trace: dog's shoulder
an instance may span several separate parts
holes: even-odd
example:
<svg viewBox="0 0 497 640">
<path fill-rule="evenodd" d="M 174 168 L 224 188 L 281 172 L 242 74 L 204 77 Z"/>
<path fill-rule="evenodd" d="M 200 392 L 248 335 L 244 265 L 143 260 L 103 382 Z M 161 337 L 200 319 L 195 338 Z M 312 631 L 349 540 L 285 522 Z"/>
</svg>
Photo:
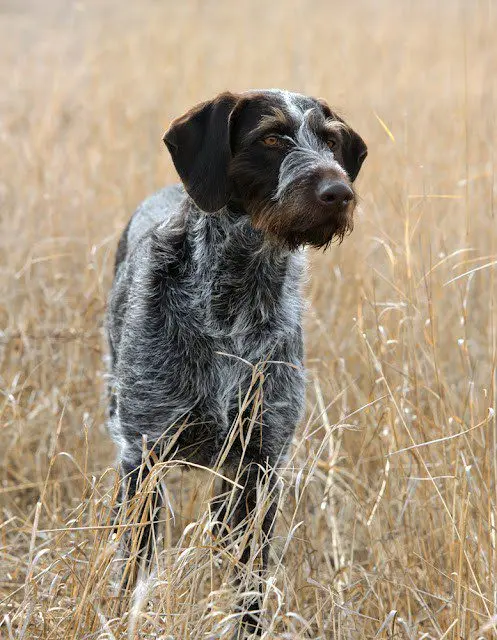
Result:
<svg viewBox="0 0 497 640">
<path fill-rule="evenodd" d="M 115 267 L 116 272 L 119 267 L 135 250 L 140 243 L 151 231 L 155 227 L 162 224 L 166 226 L 178 217 L 182 204 L 186 197 L 182 184 L 175 184 L 163 188 L 147 198 L 141 203 L 132 216 L 122 234 L 119 241 L 116 254 Z"/>
</svg>

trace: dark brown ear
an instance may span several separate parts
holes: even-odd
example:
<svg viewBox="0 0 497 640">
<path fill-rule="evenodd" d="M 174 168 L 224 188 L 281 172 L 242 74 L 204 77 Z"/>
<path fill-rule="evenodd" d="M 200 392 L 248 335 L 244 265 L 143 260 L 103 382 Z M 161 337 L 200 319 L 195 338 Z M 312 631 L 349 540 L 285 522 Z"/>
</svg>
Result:
<svg viewBox="0 0 497 640">
<path fill-rule="evenodd" d="M 354 182 L 368 153 L 366 144 L 363 140 L 355 131 L 349 128 L 343 133 L 343 143 L 342 152 L 344 164 L 344 167 L 348 174 L 351 182 Z"/>
<path fill-rule="evenodd" d="M 200 209 L 210 213 L 219 210 L 228 202 L 230 195 L 228 172 L 231 155 L 229 140 L 229 121 L 230 115 L 238 100 L 237 96 L 230 93 L 223 93 L 213 100 L 199 104 L 182 116 L 174 120 L 165 134 L 163 139 L 172 157 L 176 169 L 188 193 Z"/>
<path fill-rule="evenodd" d="M 345 121 L 332 111 L 326 101 L 322 99 L 316 100 L 321 106 L 326 117 L 335 119 L 346 125 L 343 135 L 343 144 L 342 148 L 343 164 L 351 181 L 354 182 L 368 153 L 366 144 L 363 140 L 354 130 L 349 127 Z"/>
</svg>

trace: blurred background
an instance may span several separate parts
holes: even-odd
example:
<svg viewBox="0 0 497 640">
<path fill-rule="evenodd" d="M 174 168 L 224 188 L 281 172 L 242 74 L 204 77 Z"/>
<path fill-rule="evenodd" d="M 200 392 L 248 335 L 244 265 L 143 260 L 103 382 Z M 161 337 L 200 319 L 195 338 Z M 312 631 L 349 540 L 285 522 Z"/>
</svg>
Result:
<svg viewBox="0 0 497 640">
<path fill-rule="evenodd" d="M 365 138 L 370 152 L 356 185 L 362 200 L 354 231 L 341 245 L 312 256 L 307 293 L 308 414 L 294 441 L 292 464 L 285 477 L 287 496 L 276 534 L 275 578 L 266 588 L 272 638 L 489 638 L 497 636 L 496 490 L 497 486 L 496 360 L 497 356 L 495 171 L 497 50 L 495 40 L 497 6 L 494 1 L 329 0 L 141 1 L 0 0 L 0 350 L 0 636 L 7 638 L 222 638 L 230 604 L 214 553 L 201 540 L 205 504 L 198 476 L 174 471 L 168 481 L 175 520 L 166 526 L 161 578 L 134 607 L 118 615 L 109 577 L 108 520 L 112 502 L 114 450 L 105 428 L 103 320 L 117 238 L 137 204 L 155 189 L 178 180 L 161 138 L 171 119 L 222 90 L 281 87 L 324 98 Z"/>
</svg>

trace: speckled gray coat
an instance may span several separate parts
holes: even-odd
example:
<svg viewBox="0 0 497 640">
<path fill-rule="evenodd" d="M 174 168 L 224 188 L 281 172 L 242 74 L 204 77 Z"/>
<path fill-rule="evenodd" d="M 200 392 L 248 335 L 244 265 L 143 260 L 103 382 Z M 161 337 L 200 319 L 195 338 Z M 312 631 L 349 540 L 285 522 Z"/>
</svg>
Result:
<svg viewBox="0 0 497 640">
<path fill-rule="evenodd" d="M 175 457 L 210 466 L 215 464 L 229 430 L 237 417 L 240 404 L 251 386 L 255 366 L 264 371 L 262 437 L 253 437 L 246 453 L 245 463 L 255 462 L 275 464 L 286 450 L 303 410 L 304 380 L 301 322 L 302 309 L 301 280 L 304 264 L 303 251 L 290 252 L 266 242 L 262 233 L 253 229 L 247 216 L 234 216 L 227 210 L 210 215 L 200 212 L 179 184 L 160 191 L 145 201 L 134 215 L 121 240 L 117 257 L 116 274 L 110 297 L 108 328 L 115 396 L 111 419 L 111 430 L 120 447 L 121 462 L 128 473 L 141 462 L 142 436 L 146 436 L 149 448 L 159 440 L 172 438 L 181 424 L 187 422 L 173 448 Z M 240 447 L 234 447 L 227 460 L 227 466 L 238 466 Z"/>
</svg>

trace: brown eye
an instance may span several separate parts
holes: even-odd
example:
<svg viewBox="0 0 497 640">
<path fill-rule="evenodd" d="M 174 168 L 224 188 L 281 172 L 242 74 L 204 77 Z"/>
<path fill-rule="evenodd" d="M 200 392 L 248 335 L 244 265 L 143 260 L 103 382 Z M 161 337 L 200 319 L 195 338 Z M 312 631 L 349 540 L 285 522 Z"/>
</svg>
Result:
<svg viewBox="0 0 497 640">
<path fill-rule="evenodd" d="M 336 140 L 332 138 L 329 138 L 327 141 L 327 146 L 332 150 L 336 148 Z"/>
<path fill-rule="evenodd" d="M 268 136 L 263 139 L 264 146 L 265 145 L 269 147 L 274 147 L 280 144 L 278 137 L 274 136 Z"/>
</svg>

